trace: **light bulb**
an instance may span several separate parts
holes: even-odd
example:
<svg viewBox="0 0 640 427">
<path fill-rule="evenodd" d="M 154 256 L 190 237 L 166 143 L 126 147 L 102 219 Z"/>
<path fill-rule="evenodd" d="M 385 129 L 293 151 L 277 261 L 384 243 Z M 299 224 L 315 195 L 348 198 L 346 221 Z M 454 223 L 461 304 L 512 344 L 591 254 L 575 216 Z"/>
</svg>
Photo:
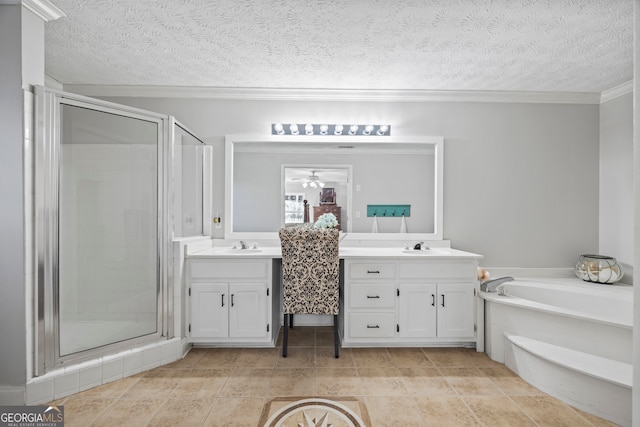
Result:
<svg viewBox="0 0 640 427">
<path fill-rule="evenodd" d="M 320 126 L 320 134 L 323 135 L 327 135 L 329 126 L 327 124 L 323 124 L 321 125 Z"/>
<path fill-rule="evenodd" d="M 316 188 L 317 186 L 317 184 L 315 182 L 311 182 L 309 185 L 311 186 L 309 187 Z"/>
<path fill-rule="evenodd" d="M 373 125 L 366 125 L 363 131 L 363 134 L 366 135 L 370 135 L 373 130 Z"/>
<path fill-rule="evenodd" d="M 355 135 L 357 133 L 358 129 L 358 125 L 354 124 L 352 126 L 351 124 L 349 131 L 349 135 Z"/>
<path fill-rule="evenodd" d="M 298 127 L 297 124 L 290 124 L 289 129 L 290 127 L 290 133 L 293 135 L 298 135 L 299 133 Z"/>
<path fill-rule="evenodd" d="M 281 123 L 277 123 L 275 124 L 274 125 L 274 129 L 277 134 L 280 135 L 284 134 L 284 128 L 282 124 Z"/>
<path fill-rule="evenodd" d="M 388 130 L 388 125 L 380 125 L 378 130 L 377 133 L 379 135 L 384 135 Z"/>
<path fill-rule="evenodd" d="M 305 133 L 308 135 L 313 135 L 314 131 L 313 126 L 313 124 L 306 124 L 305 127 Z"/>
<path fill-rule="evenodd" d="M 303 188 L 307 188 L 308 184 L 307 182 L 303 182 L 302 184 Z"/>
<path fill-rule="evenodd" d="M 320 187 L 324 187 L 325 185 L 326 184 L 322 182 L 318 182 L 318 183 Z"/>
<path fill-rule="evenodd" d="M 334 130 L 334 134 L 337 135 L 341 135 L 343 131 L 343 125 L 341 124 L 336 124 Z"/>
</svg>

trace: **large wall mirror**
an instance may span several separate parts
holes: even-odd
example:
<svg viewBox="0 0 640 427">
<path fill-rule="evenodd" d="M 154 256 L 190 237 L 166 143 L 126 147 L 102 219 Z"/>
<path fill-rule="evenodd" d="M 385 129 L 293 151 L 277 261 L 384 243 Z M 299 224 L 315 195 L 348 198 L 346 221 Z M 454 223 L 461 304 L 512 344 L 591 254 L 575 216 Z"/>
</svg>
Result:
<svg viewBox="0 0 640 427">
<path fill-rule="evenodd" d="M 277 239 L 277 232 L 283 226 L 304 222 L 303 200 L 308 202 L 308 221 L 312 222 L 321 212 L 338 212 L 341 229 L 349 240 L 389 240 L 408 239 L 443 240 L 442 206 L 443 194 L 443 139 L 439 137 L 385 137 L 253 136 L 231 135 L 226 137 L 225 158 L 225 239 Z M 371 214 L 371 205 L 394 206 L 410 206 L 403 223 L 401 211 L 383 208 L 376 211 L 375 219 Z"/>
</svg>

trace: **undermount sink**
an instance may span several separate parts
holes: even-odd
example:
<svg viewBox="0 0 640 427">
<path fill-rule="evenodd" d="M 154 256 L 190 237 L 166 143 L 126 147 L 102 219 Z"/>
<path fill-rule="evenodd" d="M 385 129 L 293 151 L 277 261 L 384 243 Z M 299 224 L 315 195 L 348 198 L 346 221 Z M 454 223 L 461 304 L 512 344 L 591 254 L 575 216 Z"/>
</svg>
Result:
<svg viewBox="0 0 640 427">
<path fill-rule="evenodd" d="M 253 254 L 262 252 L 262 249 L 241 249 L 230 248 L 226 249 L 223 249 L 219 251 L 215 252 L 218 254 L 232 254 L 236 255 L 249 254 Z"/>
</svg>

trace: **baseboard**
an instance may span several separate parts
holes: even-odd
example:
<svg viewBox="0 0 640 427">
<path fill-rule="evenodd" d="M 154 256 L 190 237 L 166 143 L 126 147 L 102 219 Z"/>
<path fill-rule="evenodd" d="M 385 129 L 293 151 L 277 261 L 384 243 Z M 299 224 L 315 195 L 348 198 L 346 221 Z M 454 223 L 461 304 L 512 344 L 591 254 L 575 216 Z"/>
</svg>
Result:
<svg viewBox="0 0 640 427">
<path fill-rule="evenodd" d="M 26 386 L 16 387 L 0 386 L 0 406 L 19 405 L 25 405 L 25 400 Z"/>
</svg>

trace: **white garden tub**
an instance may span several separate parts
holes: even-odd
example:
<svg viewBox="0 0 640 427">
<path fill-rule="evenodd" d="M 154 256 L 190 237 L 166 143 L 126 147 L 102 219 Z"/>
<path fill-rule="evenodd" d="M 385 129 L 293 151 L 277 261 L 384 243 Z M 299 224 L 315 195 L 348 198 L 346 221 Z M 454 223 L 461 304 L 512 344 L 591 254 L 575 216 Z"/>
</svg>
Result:
<svg viewBox="0 0 640 427">
<path fill-rule="evenodd" d="M 501 285 L 496 293 L 479 293 L 485 301 L 485 352 L 494 360 L 504 363 L 523 378 L 540 389 L 574 406 L 622 425 L 631 425 L 632 341 L 633 295 L 632 287 L 625 285 L 601 285 L 568 278 L 537 279 L 518 279 Z"/>
</svg>

